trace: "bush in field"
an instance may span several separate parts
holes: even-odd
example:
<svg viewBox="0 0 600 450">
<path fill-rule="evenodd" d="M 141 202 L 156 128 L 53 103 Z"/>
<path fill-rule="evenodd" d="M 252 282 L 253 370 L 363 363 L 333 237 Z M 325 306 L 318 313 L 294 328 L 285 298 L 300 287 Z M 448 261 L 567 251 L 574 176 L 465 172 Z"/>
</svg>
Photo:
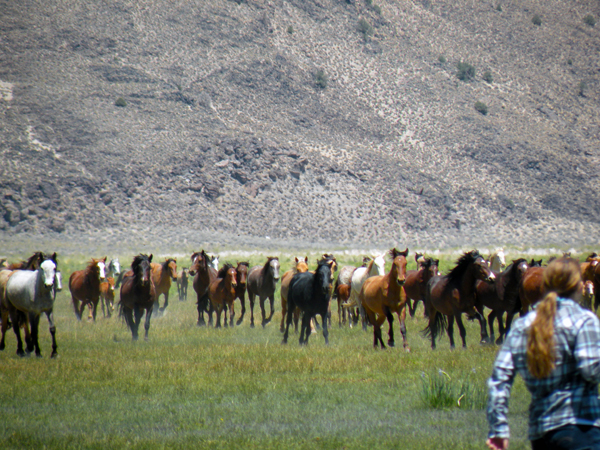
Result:
<svg viewBox="0 0 600 450">
<path fill-rule="evenodd" d="M 126 101 L 123 97 L 119 97 L 115 102 L 115 105 L 118 107 L 125 107 L 127 106 L 127 102 Z"/>
<path fill-rule="evenodd" d="M 467 63 L 463 62 L 459 62 L 457 65 L 458 72 L 457 73 L 457 77 L 462 81 L 470 81 L 475 77 L 476 71 L 475 67 Z"/>
<path fill-rule="evenodd" d="M 490 84 L 493 83 L 493 77 L 490 71 L 486 71 L 485 73 L 484 71 L 483 77 L 482 75 L 483 80 Z"/>
<path fill-rule="evenodd" d="M 361 18 L 358 23 L 358 30 L 363 36 L 364 40 L 368 40 L 368 37 L 372 35 L 373 33 L 373 28 L 369 22 L 365 19 Z"/>
<path fill-rule="evenodd" d="M 581 81 L 578 85 L 578 95 L 582 97 L 585 97 L 585 91 L 587 87 L 586 83 L 583 81 Z"/>
<path fill-rule="evenodd" d="M 589 14 L 583 18 L 583 22 L 589 26 L 593 27 L 596 23 L 596 21 L 593 15 Z"/>
<path fill-rule="evenodd" d="M 537 14 L 535 14 L 532 18 L 532 23 L 537 26 L 541 26 L 542 22 L 541 16 Z"/>
<path fill-rule="evenodd" d="M 328 84 L 328 77 L 324 71 L 320 69 L 316 72 L 315 77 L 315 83 L 318 88 L 322 89 L 326 89 Z"/>
<path fill-rule="evenodd" d="M 441 55 L 438 57 L 438 61 L 442 64 L 446 63 L 447 60 L 446 60 L 445 56 Z"/>
<path fill-rule="evenodd" d="M 483 115 L 487 115 L 488 111 L 488 108 L 486 104 L 482 102 L 478 101 L 477 101 L 474 106 L 474 107 L 477 111 Z"/>
</svg>

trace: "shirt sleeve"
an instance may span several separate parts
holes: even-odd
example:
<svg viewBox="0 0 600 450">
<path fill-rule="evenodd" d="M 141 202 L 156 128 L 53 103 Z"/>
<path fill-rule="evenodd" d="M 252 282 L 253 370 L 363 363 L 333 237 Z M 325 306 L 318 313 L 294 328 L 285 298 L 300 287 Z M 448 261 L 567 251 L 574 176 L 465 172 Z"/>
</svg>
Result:
<svg viewBox="0 0 600 450">
<path fill-rule="evenodd" d="M 574 355 L 577 362 L 577 367 L 579 372 L 586 381 L 596 384 L 600 382 L 600 321 L 589 313 L 584 320 L 582 325 L 577 334 L 575 342 Z"/>
<path fill-rule="evenodd" d="M 488 381 L 488 394 L 487 417 L 489 425 L 488 438 L 509 438 L 508 413 L 510 392 L 516 375 L 513 359 L 511 343 L 513 340 L 510 332 L 508 336 L 497 356 L 494 365 L 492 374 Z"/>
</svg>

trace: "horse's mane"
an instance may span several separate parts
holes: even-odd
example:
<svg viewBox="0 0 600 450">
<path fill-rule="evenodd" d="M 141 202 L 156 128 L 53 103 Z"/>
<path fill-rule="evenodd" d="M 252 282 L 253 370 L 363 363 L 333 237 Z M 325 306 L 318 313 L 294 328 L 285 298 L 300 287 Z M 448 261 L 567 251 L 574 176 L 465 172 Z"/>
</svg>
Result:
<svg viewBox="0 0 600 450">
<path fill-rule="evenodd" d="M 239 265 L 243 265 L 247 267 L 251 266 L 249 265 L 251 264 L 247 261 L 242 261 L 244 262 L 237 262 L 238 267 Z"/>
<path fill-rule="evenodd" d="M 460 280 L 463 276 L 469 265 L 473 263 L 477 258 L 483 258 L 477 250 L 473 250 L 469 252 L 466 252 L 457 260 L 456 265 L 448 274 L 447 276 L 450 283 Z"/>
<path fill-rule="evenodd" d="M 86 271 L 94 273 L 99 271 L 99 267 L 97 266 L 98 260 L 91 259 L 88 263 L 87 268 L 86 266 Z"/>
<path fill-rule="evenodd" d="M 229 269 L 234 268 L 232 264 L 228 263 L 225 263 L 219 270 L 217 274 L 217 278 L 219 278 L 224 279 L 226 276 Z"/>
<path fill-rule="evenodd" d="M 137 274 L 137 270 L 144 260 L 150 262 L 150 258 L 148 255 L 144 254 L 140 254 L 136 256 L 135 256 L 131 266 L 135 277 Z"/>
<path fill-rule="evenodd" d="M 168 269 L 168 266 L 170 262 L 175 262 L 176 264 L 176 260 L 173 258 L 167 258 L 162 264 L 162 269 L 165 273 Z"/>
<path fill-rule="evenodd" d="M 420 267 L 425 269 L 429 269 L 433 264 L 434 262 L 433 258 L 428 258 L 430 257 L 426 258 L 420 262 Z"/>
<path fill-rule="evenodd" d="M 35 268 L 35 263 L 37 262 L 39 267 L 40 263 L 49 258 L 47 258 L 43 252 L 39 251 L 37 252 L 36 252 L 30 257 L 25 261 L 21 262 L 23 271 L 24 270 L 31 270 Z"/>
<path fill-rule="evenodd" d="M 586 259 L 586 262 L 589 262 L 599 257 L 599 256 L 596 252 L 592 252 Z"/>
<path fill-rule="evenodd" d="M 401 255 L 406 256 L 404 257 L 408 256 L 408 248 L 406 248 L 406 250 L 401 252 L 394 247 L 388 253 L 392 258 L 392 260 Z"/>
</svg>

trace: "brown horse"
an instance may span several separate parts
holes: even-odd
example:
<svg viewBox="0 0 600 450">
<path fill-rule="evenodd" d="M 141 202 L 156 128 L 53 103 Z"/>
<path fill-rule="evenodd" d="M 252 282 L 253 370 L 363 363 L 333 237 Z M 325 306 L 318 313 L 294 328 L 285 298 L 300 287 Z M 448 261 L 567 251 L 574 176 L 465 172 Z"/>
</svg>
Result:
<svg viewBox="0 0 600 450">
<path fill-rule="evenodd" d="M 519 288 L 521 280 L 523 276 L 529 267 L 525 259 L 521 258 L 512 262 L 503 272 L 499 273 L 494 272 L 496 277 L 493 283 L 489 283 L 484 281 L 477 281 L 476 286 L 477 310 L 483 315 L 483 306 L 492 310 L 488 316 L 488 322 L 490 329 L 490 341 L 494 341 L 494 331 L 493 322 L 497 317 L 499 329 L 499 337 L 496 341 L 496 344 L 501 344 L 505 335 L 508 331 L 504 326 L 502 315 L 506 311 L 511 320 L 514 315 L 514 311 L 519 307 Z"/>
<path fill-rule="evenodd" d="M 230 320 L 230 324 L 233 328 L 233 323 L 235 314 L 234 309 L 234 301 L 236 297 L 237 275 L 236 269 L 230 264 L 226 263 L 219 271 L 215 280 L 209 285 L 208 292 L 208 296 L 214 311 L 216 311 L 216 324 L 215 328 L 221 328 L 221 314 L 225 309 L 224 326 L 227 327 L 227 309 L 229 309 Z"/>
<path fill-rule="evenodd" d="M 178 274 L 177 279 L 176 285 L 177 284 L 178 295 L 179 301 L 187 301 L 187 292 L 189 281 L 188 282 L 189 274 L 189 268 L 183 268 Z"/>
<path fill-rule="evenodd" d="M 424 301 L 425 293 L 427 284 L 431 278 L 438 275 L 439 260 L 431 258 L 424 258 L 421 256 L 418 269 L 407 271 L 405 284 L 403 285 L 407 298 L 407 304 L 411 318 L 415 316 L 416 309 L 419 301 Z"/>
<path fill-rule="evenodd" d="M 237 262 L 236 272 L 237 274 L 236 279 L 237 283 L 236 288 L 236 298 L 240 299 L 242 310 L 241 315 L 235 325 L 239 325 L 242 323 L 245 313 L 246 308 L 245 303 L 245 298 L 247 286 L 247 279 L 249 266 L 249 262 Z"/>
<path fill-rule="evenodd" d="M 529 311 L 529 307 L 533 305 L 538 301 L 544 297 L 545 291 L 543 284 L 543 276 L 545 267 L 535 266 L 537 267 L 529 267 L 523 275 L 519 287 L 519 296 L 521 304 L 521 314 L 525 314 Z"/>
<path fill-rule="evenodd" d="M 282 311 L 282 317 L 280 327 L 281 332 L 285 332 L 285 322 L 287 311 L 287 297 L 289 288 L 289 284 L 294 274 L 307 272 L 309 268 L 308 265 L 308 256 L 304 257 L 295 257 L 295 266 L 291 269 L 285 272 L 281 278 L 281 287 L 280 291 Z M 296 333 L 300 314 L 300 310 L 298 307 L 294 313 L 294 324 Z"/>
<path fill-rule="evenodd" d="M 0 268 L 0 270 L 37 270 L 41 264 L 46 258 L 43 252 L 36 252 L 25 261 L 18 262 L 5 265 Z"/>
<path fill-rule="evenodd" d="M 352 317 L 352 312 L 350 308 L 344 308 L 343 305 L 349 300 L 351 292 L 351 281 L 352 275 L 357 268 L 354 266 L 343 266 L 340 270 L 338 276 L 334 285 L 332 299 L 336 299 L 338 304 L 338 323 L 339 327 L 345 325 L 347 320 L 350 327 L 352 327 L 353 322 Z"/>
<path fill-rule="evenodd" d="M 105 269 L 106 257 L 99 259 L 92 259 L 86 268 L 72 273 L 69 280 L 69 288 L 71 293 L 73 306 L 77 319 L 81 320 L 83 312 L 86 305 L 90 304 L 93 309 L 92 314 L 93 319 L 95 322 L 98 302 L 100 297 L 100 284 L 105 278 Z"/>
<path fill-rule="evenodd" d="M 111 312 L 114 311 L 114 302 L 115 296 L 114 292 L 115 286 L 115 281 L 114 277 L 107 277 L 100 285 L 100 299 L 102 308 L 103 316 L 110 318 L 111 316 Z M 104 311 L 106 306 L 106 312 Z"/>
<path fill-rule="evenodd" d="M 587 257 L 585 262 L 581 263 L 580 267 L 581 267 L 582 278 L 584 282 L 590 282 L 593 287 L 587 287 L 588 297 L 591 295 L 595 297 L 593 310 L 596 311 L 600 302 L 600 296 L 598 295 L 600 287 L 600 256 L 596 253 L 592 253 Z M 590 295 L 590 290 L 594 292 Z"/>
<path fill-rule="evenodd" d="M 198 317 L 197 326 L 203 326 L 207 324 L 204 318 L 204 312 L 209 312 L 210 304 L 208 296 L 208 288 L 212 282 L 217 278 L 217 270 L 210 266 L 210 261 L 208 256 L 204 250 L 200 252 L 196 252 L 192 254 L 192 266 L 190 269 L 190 275 L 194 275 L 193 286 L 197 296 L 197 305 Z"/>
<path fill-rule="evenodd" d="M 158 314 L 162 314 L 168 305 L 169 293 L 171 286 L 171 281 L 177 281 L 177 268 L 176 259 L 167 257 L 163 263 L 151 263 L 152 271 L 152 278 L 156 291 L 155 310 Z M 159 308 L 159 299 L 160 295 L 164 295 L 165 300 L 163 306 Z"/>
<path fill-rule="evenodd" d="M 150 319 L 152 314 L 156 296 L 152 275 L 151 263 L 153 255 L 148 256 L 144 254 L 140 254 L 135 257 L 132 263 L 131 270 L 132 275 L 125 275 L 121 285 L 119 307 L 119 315 L 124 317 L 126 323 L 132 334 L 132 338 L 134 341 L 138 339 L 138 330 L 141 319 L 145 310 L 146 315 L 145 322 L 145 340 L 148 340 L 148 333 L 150 326 Z"/>
<path fill-rule="evenodd" d="M 429 324 L 423 331 L 424 335 L 431 338 L 431 348 L 435 349 L 435 338 L 446 328 L 451 348 L 455 347 L 453 333 L 454 321 L 457 322 L 464 349 L 466 347 L 466 331 L 462 322 L 462 313 L 466 313 L 471 318 L 475 318 L 479 321 L 481 330 L 481 342 L 488 342 L 485 319 L 476 309 L 475 285 L 478 280 L 492 282 L 496 276 L 491 272 L 487 263 L 477 250 L 464 253 L 459 259 L 455 267 L 445 276 L 435 276 L 428 282 L 425 298 L 426 313 L 429 319 Z"/>
<path fill-rule="evenodd" d="M 263 328 L 270 322 L 274 313 L 274 295 L 276 288 L 277 281 L 279 280 L 279 272 L 280 266 L 278 257 L 267 257 L 267 260 L 263 266 L 255 266 L 250 269 L 248 273 L 248 279 L 247 288 L 250 305 L 251 321 L 250 327 L 254 328 L 254 318 L 253 311 L 255 298 L 258 294 L 262 317 L 262 324 Z M 266 316 L 264 304 L 268 297 L 271 310 L 268 319 Z"/>
<path fill-rule="evenodd" d="M 393 259 L 391 270 L 386 275 L 367 278 L 363 284 L 359 297 L 369 321 L 374 326 L 374 347 L 377 348 L 378 342 L 383 350 L 385 346 L 382 339 L 381 325 L 387 319 L 389 325 L 388 338 L 388 345 L 392 347 L 395 345 L 393 330 L 393 312 L 398 315 L 404 348 L 408 351 L 405 322 L 407 297 L 403 287 L 406 281 L 406 272 L 408 249 L 401 252 L 394 248 L 390 252 Z"/>
</svg>

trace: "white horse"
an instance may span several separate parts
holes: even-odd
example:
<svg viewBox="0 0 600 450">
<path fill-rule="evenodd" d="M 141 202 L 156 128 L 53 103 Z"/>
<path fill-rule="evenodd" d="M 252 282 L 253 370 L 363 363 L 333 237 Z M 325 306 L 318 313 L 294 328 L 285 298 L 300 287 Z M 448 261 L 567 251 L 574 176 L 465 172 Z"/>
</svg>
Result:
<svg viewBox="0 0 600 450">
<path fill-rule="evenodd" d="M 216 255 L 209 254 L 209 265 L 216 270 L 219 271 L 219 257 L 220 256 Z"/>
<path fill-rule="evenodd" d="M 121 267 L 118 258 L 113 258 L 115 259 L 111 259 L 109 263 L 106 267 L 106 277 L 112 277 L 116 280 L 119 276 L 121 272 Z"/>
<path fill-rule="evenodd" d="M 359 267 L 352 273 L 351 282 L 351 291 L 349 301 L 343 306 L 350 308 L 358 306 L 359 311 L 364 330 L 367 331 L 367 325 L 365 311 L 359 299 L 359 294 L 366 279 L 373 276 L 380 276 L 385 275 L 385 252 L 384 254 L 376 256 L 370 261 L 367 267 Z"/>
<path fill-rule="evenodd" d="M 496 273 L 500 273 L 506 266 L 505 254 L 503 248 L 498 248 L 489 256 L 489 265 L 491 270 Z"/>
<path fill-rule="evenodd" d="M 6 283 L 5 295 L 4 299 L 9 309 L 11 319 L 18 343 L 17 354 L 24 357 L 23 345 L 20 334 L 20 323 L 18 311 L 21 311 L 27 315 L 31 329 L 31 340 L 27 347 L 28 353 L 35 349 L 36 356 L 41 356 L 38 340 L 39 319 L 42 312 L 46 313 L 49 322 L 49 326 L 52 339 L 52 358 L 57 355 L 57 348 L 55 336 L 56 329 L 53 316 L 53 308 L 56 291 L 55 286 L 57 275 L 56 252 L 52 257 L 43 261 L 38 269 L 34 271 L 26 270 L 15 270 Z"/>
</svg>

